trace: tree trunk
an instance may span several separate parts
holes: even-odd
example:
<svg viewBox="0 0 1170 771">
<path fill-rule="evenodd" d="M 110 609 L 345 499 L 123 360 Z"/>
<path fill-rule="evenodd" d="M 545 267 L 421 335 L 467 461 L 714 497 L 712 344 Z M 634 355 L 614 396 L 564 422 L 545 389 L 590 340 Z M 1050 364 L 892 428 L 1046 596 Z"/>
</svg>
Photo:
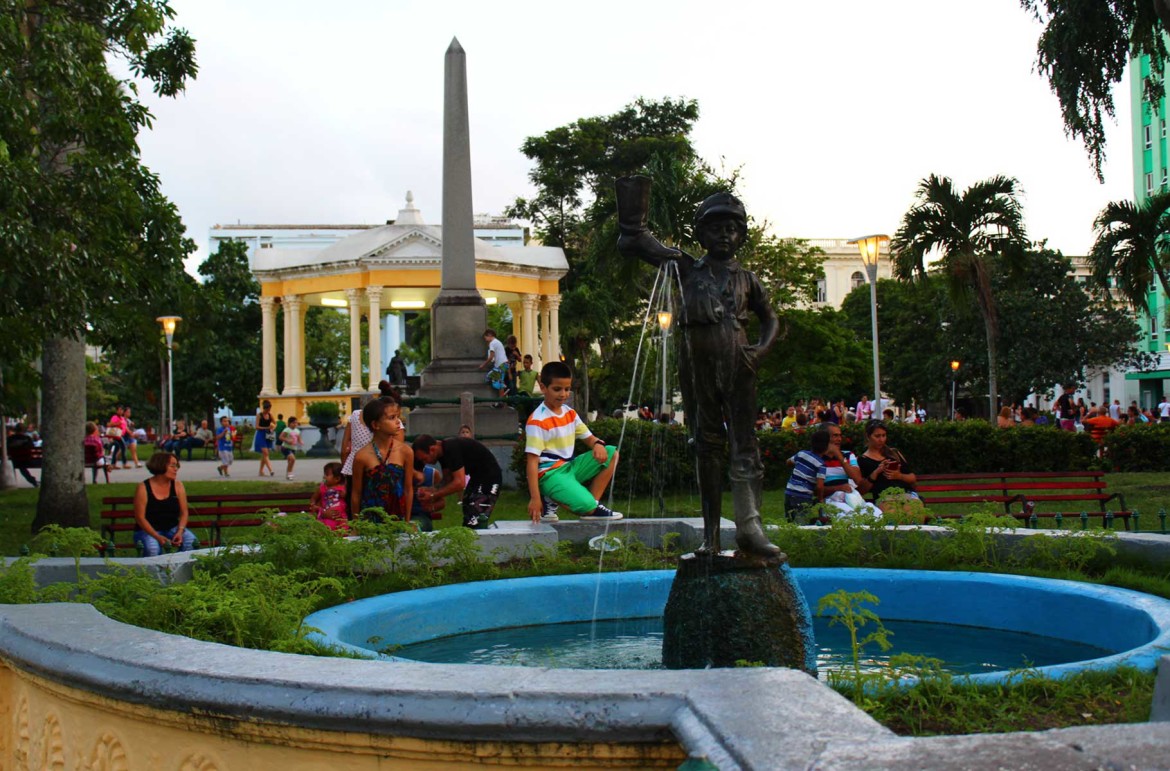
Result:
<svg viewBox="0 0 1170 771">
<path fill-rule="evenodd" d="M 32 524 L 33 534 L 50 523 L 67 527 L 90 527 L 88 500 L 85 493 L 83 444 L 86 409 L 85 347 L 82 339 L 49 338 L 44 341 L 42 357 L 42 400 L 43 406 L 41 432 L 44 456 L 37 512 Z"/>
<path fill-rule="evenodd" d="M 15 486 L 14 470 L 9 462 L 7 446 L 7 427 L 4 417 L 0 414 L 0 424 L 5 424 L 0 427 L 0 462 L 0 490 L 8 489 Z"/>
<path fill-rule="evenodd" d="M 988 380 L 990 411 L 989 419 L 994 425 L 998 412 L 997 351 L 997 343 L 995 329 L 989 318 L 984 314 L 985 331 L 987 341 L 988 363 Z"/>
</svg>

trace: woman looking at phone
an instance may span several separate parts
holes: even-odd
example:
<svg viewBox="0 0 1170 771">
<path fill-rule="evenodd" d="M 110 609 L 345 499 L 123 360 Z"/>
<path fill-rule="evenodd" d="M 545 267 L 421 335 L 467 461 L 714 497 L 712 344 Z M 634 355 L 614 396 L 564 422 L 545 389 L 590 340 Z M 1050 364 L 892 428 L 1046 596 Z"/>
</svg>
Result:
<svg viewBox="0 0 1170 771">
<path fill-rule="evenodd" d="M 867 445 L 865 453 L 858 457 L 858 462 L 863 478 L 867 483 L 876 503 L 883 492 L 891 488 L 896 488 L 909 497 L 919 499 L 914 489 L 917 479 L 902 453 L 887 445 L 888 434 L 886 424 L 877 420 L 871 420 L 866 424 L 865 431 L 867 439 Z"/>
</svg>

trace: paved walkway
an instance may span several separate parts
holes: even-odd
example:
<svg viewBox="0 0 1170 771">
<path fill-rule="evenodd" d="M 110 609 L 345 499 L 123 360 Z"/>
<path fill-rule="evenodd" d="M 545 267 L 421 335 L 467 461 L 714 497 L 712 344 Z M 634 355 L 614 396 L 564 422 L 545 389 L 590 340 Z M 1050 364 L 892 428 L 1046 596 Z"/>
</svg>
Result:
<svg viewBox="0 0 1170 771">
<path fill-rule="evenodd" d="M 238 460 L 231 466 L 231 476 L 225 479 L 217 474 L 218 461 L 210 459 L 204 460 L 200 459 L 201 451 L 197 451 L 193 461 L 182 459 L 178 478 L 183 481 L 257 481 L 262 479 L 266 481 L 285 482 L 285 460 L 273 458 L 272 465 L 277 474 L 273 477 L 258 477 L 260 460 Z M 324 465 L 337 458 L 310 458 L 299 455 L 295 468 L 295 482 L 317 481 L 322 478 Z M 110 482 L 139 482 L 149 476 L 144 463 L 142 468 L 118 469 L 111 471 Z M 15 479 L 17 487 L 27 487 L 27 482 L 16 472 Z M 86 484 L 92 484 L 92 473 L 86 468 L 85 475 Z M 39 480 L 41 469 L 30 469 L 30 473 Z M 105 485 L 103 474 L 99 472 L 98 485 Z"/>
</svg>

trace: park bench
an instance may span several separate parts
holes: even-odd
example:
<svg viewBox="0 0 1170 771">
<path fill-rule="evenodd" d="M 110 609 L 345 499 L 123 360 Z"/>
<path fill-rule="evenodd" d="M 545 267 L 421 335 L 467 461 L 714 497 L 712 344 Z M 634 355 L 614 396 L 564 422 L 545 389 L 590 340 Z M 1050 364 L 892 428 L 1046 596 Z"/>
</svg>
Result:
<svg viewBox="0 0 1170 771">
<path fill-rule="evenodd" d="M 219 546 L 223 542 L 223 529 L 238 527 L 255 527 L 265 522 L 259 512 L 272 509 L 291 512 L 308 511 L 311 491 L 281 492 L 188 495 L 189 518 L 187 528 L 198 536 L 201 546 Z M 116 549 L 136 549 L 131 536 L 136 528 L 133 511 L 133 496 L 103 497 L 100 517 L 103 544 L 113 543 Z"/>
<path fill-rule="evenodd" d="M 15 450 L 10 449 L 8 453 L 9 459 L 15 468 L 41 468 L 43 464 L 43 448 L 30 445 Z"/>
<path fill-rule="evenodd" d="M 958 518 L 963 514 L 940 511 L 940 507 L 977 503 L 992 503 L 1002 505 L 1004 514 L 1020 520 L 1033 528 L 1039 519 L 1054 519 L 1059 523 L 1066 519 L 1081 520 L 1083 515 L 1100 516 L 1105 526 L 1110 527 L 1114 519 L 1121 518 L 1127 531 L 1132 513 L 1127 507 L 1122 493 L 1108 493 L 1104 471 L 1074 471 L 1070 472 L 1006 472 L 917 475 L 917 492 L 933 515 L 943 518 Z M 1096 511 L 1068 510 L 1065 504 L 1095 504 Z M 1115 499 L 1120 507 L 1117 511 L 1107 511 L 1107 504 Z"/>
<path fill-rule="evenodd" d="M 9 451 L 9 459 L 12 463 L 14 468 L 43 468 L 43 447 L 29 446 Z M 98 465 L 99 455 L 89 446 L 84 447 L 84 466 L 92 471 L 94 484 L 96 482 L 99 468 L 104 474 L 106 482 L 110 483 L 109 466 L 105 464 Z"/>
</svg>

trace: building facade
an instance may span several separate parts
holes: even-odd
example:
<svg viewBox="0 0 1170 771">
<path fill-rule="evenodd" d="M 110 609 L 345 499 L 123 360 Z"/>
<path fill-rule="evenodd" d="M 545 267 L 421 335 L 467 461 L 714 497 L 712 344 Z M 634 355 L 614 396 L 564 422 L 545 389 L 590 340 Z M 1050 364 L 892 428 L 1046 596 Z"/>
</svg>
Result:
<svg viewBox="0 0 1170 771">
<path fill-rule="evenodd" d="M 1155 194 L 1170 192 L 1170 157 L 1167 145 L 1167 100 L 1165 95 L 1154 104 L 1145 97 L 1145 83 L 1151 75 L 1151 62 L 1147 55 L 1130 61 L 1130 93 L 1134 200 L 1140 206 Z M 1142 407 L 1153 407 L 1168 390 L 1170 375 L 1170 324 L 1167 319 L 1170 301 L 1156 280 L 1148 291 L 1146 308 L 1139 310 L 1144 332 L 1142 349 L 1158 356 L 1158 366 L 1152 371 L 1127 373 L 1126 378 L 1139 384 L 1139 402 Z M 1167 73 L 1164 69 L 1160 75 L 1165 83 Z"/>
</svg>

